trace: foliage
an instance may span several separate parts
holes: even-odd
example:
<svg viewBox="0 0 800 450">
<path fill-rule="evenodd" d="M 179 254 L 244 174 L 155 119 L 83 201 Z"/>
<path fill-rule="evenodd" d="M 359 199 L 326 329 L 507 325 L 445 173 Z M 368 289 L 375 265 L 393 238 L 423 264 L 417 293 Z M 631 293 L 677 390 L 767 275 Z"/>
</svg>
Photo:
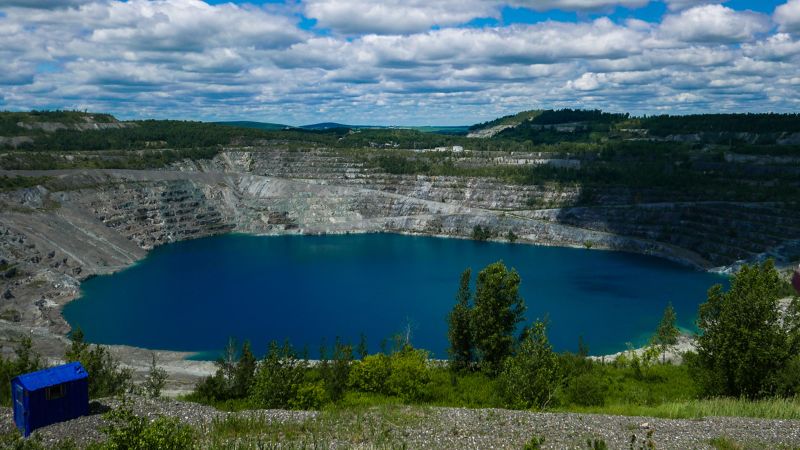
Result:
<svg viewBox="0 0 800 450">
<path fill-rule="evenodd" d="M 544 409 L 551 405 L 561 380 L 561 374 L 558 357 L 553 351 L 546 334 L 546 324 L 537 320 L 526 333 L 515 355 L 506 359 L 499 380 L 503 395 L 509 405 L 518 408 L 529 408 Z"/>
<path fill-rule="evenodd" d="M 351 365 L 353 361 L 352 348 L 350 345 L 342 343 L 338 337 L 337 338 L 333 350 L 332 361 L 323 360 L 319 369 L 326 389 L 328 398 L 334 402 L 338 401 L 343 397 L 347 387 Z"/>
<path fill-rule="evenodd" d="M 259 408 L 276 409 L 284 409 L 291 408 L 296 400 L 298 391 L 304 382 L 304 378 L 307 367 L 307 362 L 298 358 L 289 344 L 285 342 L 281 347 L 274 340 L 270 345 L 267 353 L 256 370 L 253 384 L 250 390 L 250 398 L 253 405 Z"/>
<path fill-rule="evenodd" d="M 11 405 L 11 391 L 9 387 L 12 379 L 19 375 L 38 370 L 44 367 L 39 354 L 34 350 L 31 338 L 26 336 L 16 342 L 14 349 L 14 357 L 6 359 L 0 355 L 0 382 L 4 388 L 0 390 L 0 405 Z"/>
<path fill-rule="evenodd" d="M 525 445 L 522 450 L 540 450 L 545 442 L 545 437 L 536 435 L 532 437 Z"/>
<path fill-rule="evenodd" d="M 607 392 L 609 387 L 604 377 L 595 372 L 591 372 L 578 375 L 570 379 L 567 383 L 564 394 L 564 399 L 569 404 L 581 406 L 603 406 L 606 401 Z"/>
<path fill-rule="evenodd" d="M 0 176 L 0 192 L 6 191 L 10 191 L 37 186 L 45 183 L 51 179 L 51 177 L 34 177 L 16 176 L 12 177 L 8 176 Z"/>
<path fill-rule="evenodd" d="M 151 363 L 143 385 L 144 391 L 146 395 L 152 398 L 156 398 L 160 397 L 162 389 L 164 388 L 167 378 L 167 372 L 162 368 L 158 367 L 155 353 L 151 353 Z"/>
<path fill-rule="evenodd" d="M 473 332 L 471 322 L 471 315 L 472 311 L 470 301 L 472 296 L 469 285 L 471 276 L 471 269 L 467 268 L 461 275 L 455 304 L 448 317 L 448 339 L 450 344 L 449 351 L 450 358 L 449 361 L 452 368 L 457 371 L 468 368 L 474 360 L 474 347 Z"/>
<path fill-rule="evenodd" d="M 667 349 L 671 346 L 676 344 L 680 332 L 676 325 L 676 314 L 671 302 L 667 306 L 655 334 L 652 338 L 652 344 L 659 347 L 662 353 L 662 363 L 664 363 Z"/>
<path fill-rule="evenodd" d="M 691 359 L 695 375 L 706 396 L 724 395 L 738 397 L 761 398 L 773 395 L 777 392 L 781 372 L 795 366 L 786 364 L 800 351 L 800 323 L 796 301 L 783 313 L 778 302 L 782 285 L 780 276 L 771 260 L 759 265 L 743 266 L 733 278 L 730 289 L 724 293 L 720 284 L 711 288 L 708 293 L 708 301 L 699 307 L 698 326 L 702 333 L 697 338 L 697 356 Z"/>
<path fill-rule="evenodd" d="M 391 361 L 390 357 L 381 353 L 372 355 L 368 355 L 360 361 L 354 363 L 351 370 L 348 382 L 349 386 L 360 391 L 381 394 L 388 394 L 388 390 L 386 386 L 386 381 L 391 373 Z"/>
<path fill-rule="evenodd" d="M 91 345 L 85 342 L 83 332 L 78 327 L 70 336 L 71 344 L 65 355 L 65 359 L 69 362 L 78 361 L 82 364 L 89 375 L 88 384 L 90 398 L 98 398 L 122 394 L 132 389 L 132 370 L 127 368 L 121 368 L 118 360 L 112 356 L 107 347 L 99 345 Z"/>
<path fill-rule="evenodd" d="M 181 450 L 194 448 L 196 440 L 195 432 L 191 427 L 181 424 L 177 418 L 158 417 L 152 421 L 146 418 L 135 415 L 124 403 L 120 408 L 109 411 L 104 417 L 110 424 L 103 429 L 108 438 L 106 442 L 95 447 L 99 449 L 118 450 L 149 450 L 153 449 L 170 450 Z"/>
<path fill-rule="evenodd" d="M 192 398 L 196 400 L 213 403 L 246 398 L 249 394 L 249 390 L 252 385 L 256 368 L 256 360 L 251 350 L 250 342 L 245 341 L 240 353 L 235 340 L 230 338 L 222 356 L 215 361 L 217 369 L 214 375 L 205 378 L 198 383 Z"/>
<path fill-rule="evenodd" d="M 474 225 L 472 233 L 472 239 L 480 241 L 485 241 L 495 236 L 491 229 L 487 227 L 483 227 L 480 225 Z"/>
<path fill-rule="evenodd" d="M 511 355 L 515 340 L 514 335 L 518 324 L 522 321 L 526 307 L 524 301 L 519 294 L 520 277 L 514 268 L 509 271 L 501 260 L 486 267 L 478 274 L 473 312 L 471 316 L 473 334 L 479 362 L 482 368 L 492 373 L 498 372 L 505 358 Z"/>
<path fill-rule="evenodd" d="M 428 365 L 428 353 L 423 350 L 414 349 L 410 346 L 406 346 L 404 349 L 392 355 L 391 360 L 391 372 L 386 382 L 386 386 L 390 394 L 398 397 L 407 402 L 424 400 L 425 389 L 427 384 L 430 380 L 430 371 Z"/>
</svg>

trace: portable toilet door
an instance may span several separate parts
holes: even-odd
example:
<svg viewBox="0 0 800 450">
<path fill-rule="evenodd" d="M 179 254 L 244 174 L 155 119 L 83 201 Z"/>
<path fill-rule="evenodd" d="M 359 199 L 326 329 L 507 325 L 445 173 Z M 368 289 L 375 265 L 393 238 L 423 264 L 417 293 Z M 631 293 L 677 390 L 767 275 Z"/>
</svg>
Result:
<svg viewBox="0 0 800 450">
<path fill-rule="evenodd" d="M 22 385 L 18 380 L 14 380 L 11 387 L 12 389 L 12 396 L 14 420 L 17 427 L 25 437 L 29 436 L 31 432 L 29 421 L 29 409 L 27 404 L 29 397 Z"/>
</svg>

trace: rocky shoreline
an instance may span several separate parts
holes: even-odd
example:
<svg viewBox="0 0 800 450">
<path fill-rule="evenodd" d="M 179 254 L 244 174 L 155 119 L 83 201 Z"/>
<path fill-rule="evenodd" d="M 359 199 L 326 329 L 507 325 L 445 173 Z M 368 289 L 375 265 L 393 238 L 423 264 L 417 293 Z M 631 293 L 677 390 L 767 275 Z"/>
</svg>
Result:
<svg viewBox="0 0 800 450">
<path fill-rule="evenodd" d="M 386 232 L 461 238 L 469 238 L 475 225 L 492 230 L 497 241 L 513 230 L 519 243 L 617 250 L 654 255 L 706 270 L 725 270 L 694 250 L 634 235 L 620 234 L 596 223 L 598 211 L 586 208 L 529 210 L 521 206 L 528 196 L 577 195 L 573 193 L 542 192 L 485 179 L 409 176 L 393 178 L 347 162 L 310 153 L 290 163 L 275 157 L 296 157 L 278 152 L 245 152 L 231 149 L 206 162 L 186 162 L 164 170 L 102 170 L 0 171 L 0 176 L 40 177 L 44 180 L 37 186 L 0 193 L 0 319 L 0 343 L 8 354 L 11 342 L 23 335 L 32 335 L 36 349 L 53 362 L 62 355 L 69 326 L 61 315 L 61 308 L 79 295 L 80 283 L 88 277 L 111 273 L 136 263 L 157 245 L 230 232 L 264 235 L 293 234 L 332 234 Z M 156 352 L 160 361 L 175 379 L 168 389 L 179 392 L 213 369 L 210 363 L 186 360 L 187 353 Z M 113 346 L 121 361 L 141 373 L 150 360 L 150 350 Z M 640 205 L 639 210 L 646 212 L 671 211 L 681 205 Z M 766 255 L 775 249 L 762 249 Z"/>
</svg>

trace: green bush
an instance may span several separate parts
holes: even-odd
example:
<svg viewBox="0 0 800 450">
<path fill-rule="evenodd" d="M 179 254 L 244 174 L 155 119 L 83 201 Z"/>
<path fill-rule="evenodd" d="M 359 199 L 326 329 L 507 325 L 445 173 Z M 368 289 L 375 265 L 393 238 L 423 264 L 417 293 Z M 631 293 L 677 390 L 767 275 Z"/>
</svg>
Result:
<svg viewBox="0 0 800 450">
<path fill-rule="evenodd" d="M 784 370 L 796 370 L 796 365 L 789 364 L 800 350 L 800 315 L 796 299 L 784 314 L 779 301 L 784 282 L 771 260 L 759 265 L 743 266 L 733 279 L 729 290 L 724 292 L 721 285 L 714 286 L 708 292 L 708 301 L 699 307 L 698 326 L 702 332 L 697 338 L 697 357 L 692 358 L 693 373 L 706 396 L 742 396 L 752 399 L 775 395 L 780 389 L 779 383 L 786 389 Z M 785 394 L 793 394 L 797 392 L 781 392 Z"/>
<path fill-rule="evenodd" d="M 543 409 L 551 405 L 561 380 L 558 357 L 553 351 L 546 334 L 546 325 L 538 320 L 528 331 L 520 344 L 516 355 L 506 359 L 498 381 L 502 394 L 508 406 L 516 408 L 530 408 Z"/>
<path fill-rule="evenodd" d="M 392 355 L 391 360 L 391 372 L 386 383 L 389 393 L 395 395 L 408 402 L 422 400 L 426 391 L 426 387 L 431 378 L 430 370 L 428 366 L 428 353 L 423 350 L 414 349 L 407 345 L 404 349 Z"/>
<path fill-rule="evenodd" d="M 357 390 L 365 392 L 385 394 L 387 391 L 386 382 L 390 375 L 391 371 L 391 359 L 386 355 L 380 353 L 367 356 L 360 361 L 354 363 L 351 369 L 349 379 L 349 385 Z"/>
<path fill-rule="evenodd" d="M 89 375 L 89 398 L 99 398 L 121 394 L 130 391 L 131 387 L 132 370 L 120 367 L 119 361 L 114 358 L 106 347 L 99 345 L 90 345 L 84 341 L 84 334 L 80 329 L 76 329 L 71 336 L 72 343 L 65 355 L 65 359 L 70 362 L 79 360 Z"/>
<path fill-rule="evenodd" d="M 89 448 L 116 450 L 149 450 L 153 449 L 166 450 L 181 450 L 194 448 L 196 438 L 194 429 L 179 422 L 177 418 L 159 417 L 152 421 L 143 417 L 137 416 L 125 404 L 120 408 L 106 413 L 104 417 L 110 423 L 103 430 L 109 438 L 105 443 Z"/>
<path fill-rule="evenodd" d="M 327 392 L 323 382 L 317 381 L 319 382 L 306 382 L 298 386 L 294 396 L 289 401 L 290 409 L 313 410 L 320 409 L 327 400 Z"/>
<path fill-rule="evenodd" d="M 297 393 L 304 381 L 305 373 L 307 369 L 307 362 L 297 358 L 292 348 L 286 342 L 282 347 L 273 341 L 270 345 L 267 353 L 256 371 L 254 381 L 250 391 L 250 398 L 254 406 L 261 408 L 284 409 L 292 407 L 292 402 L 296 402 Z"/>
<path fill-rule="evenodd" d="M 0 355 L 0 382 L 4 388 L 0 390 L 0 405 L 11 405 L 11 391 L 9 387 L 12 379 L 18 375 L 38 370 L 44 367 L 38 354 L 33 350 L 31 337 L 25 337 L 16 343 L 14 350 L 15 357 L 6 359 Z"/>
<path fill-rule="evenodd" d="M 565 393 L 566 401 L 572 404 L 582 406 L 602 406 L 605 404 L 608 387 L 607 382 L 599 375 L 592 373 L 584 373 L 569 380 L 565 389 Z"/>
</svg>

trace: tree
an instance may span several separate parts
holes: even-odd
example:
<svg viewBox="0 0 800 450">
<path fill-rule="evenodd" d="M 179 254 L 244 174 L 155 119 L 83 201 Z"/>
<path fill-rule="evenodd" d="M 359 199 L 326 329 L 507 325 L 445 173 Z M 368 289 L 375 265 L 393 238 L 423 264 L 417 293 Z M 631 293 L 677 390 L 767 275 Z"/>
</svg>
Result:
<svg viewBox="0 0 800 450">
<path fill-rule="evenodd" d="M 449 350 L 451 368 L 455 370 L 462 370 L 468 368 L 474 359 L 474 345 L 471 321 L 472 310 L 470 306 L 470 302 L 472 295 L 469 285 L 471 276 L 471 269 L 467 268 L 461 275 L 459 287 L 456 297 L 456 303 L 453 308 L 448 317 L 448 337 L 450 345 Z"/>
<path fill-rule="evenodd" d="M 143 384 L 144 390 L 147 395 L 152 398 L 159 398 L 166 383 L 167 377 L 167 372 L 162 368 L 158 367 L 155 353 L 151 353 L 151 364 L 147 375 Z"/>
<path fill-rule="evenodd" d="M 250 388 L 253 383 L 256 367 L 256 358 L 252 352 L 250 342 L 245 340 L 240 356 L 233 372 L 233 380 L 231 390 L 231 396 L 234 398 L 243 398 L 247 396 Z"/>
<path fill-rule="evenodd" d="M 554 353 L 547 337 L 545 323 L 537 320 L 527 331 L 519 346 L 516 355 L 505 360 L 499 382 L 503 397 L 509 406 L 517 408 L 532 408 L 543 409 L 550 405 L 560 383 L 560 372 L 558 356 Z"/>
<path fill-rule="evenodd" d="M 523 318 L 526 308 L 524 301 L 519 294 L 520 277 L 516 270 L 509 271 L 501 260 L 486 267 L 478 274 L 474 306 L 471 320 L 475 346 L 482 367 L 490 373 L 497 373 L 504 359 L 512 354 L 514 340 L 514 332 Z"/>
<path fill-rule="evenodd" d="M 785 368 L 800 349 L 799 316 L 796 299 L 784 313 L 779 302 L 782 282 L 773 262 L 769 260 L 760 265 L 743 266 L 733 278 L 729 290 L 724 292 L 721 285 L 715 285 L 708 291 L 708 301 L 699 307 L 698 326 L 701 332 L 697 337 L 697 355 L 690 360 L 693 372 L 705 394 L 709 396 L 721 395 L 752 398 L 769 396 L 776 392 Z"/>
<path fill-rule="evenodd" d="M 307 362 L 297 358 L 294 351 L 287 342 L 281 347 L 274 341 L 270 343 L 268 351 L 259 365 L 255 375 L 254 382 L 250 392 L 250 399 L 255 407 L 271 409 L 283 409 L 290 408 L 304 382 L 305 373 L 307 366 Z"/>
<path fill-rule="evenodd" d="M 668 347 L 676 344 L 680 332 L 676 325 L 676 314 L 671 302 L 669 302 L 664 312 L 655 334 L 652 338 L 652 344 L 655 345 L 661 349 L 662 357 L 662 363 L 665 363 L 665 359 L 666 351 Z"/>
<path fill-rule="evenodd" d="M 84 335 L 81 329 L 76 329 L 71 335 L 71 345 L 64 356 L 68 362 L 79 361 L 83 366 L 89 375 L 88 381 L 90 398 L 98 398 L 122 394 L 131 388 L 132 371 L 127 368 L 121 368 L 119 362 L 111 354 L 106 347 L 99 345 L 92 346 L 84 341 Z"/>
<path fill-rule="evenodd" d="M 357 350 L 359 357 L 362 360 L 368 356 L 368 348 L 366 335 L 362 332 L 360 336 L 359 344 Z"/>
</svg>

